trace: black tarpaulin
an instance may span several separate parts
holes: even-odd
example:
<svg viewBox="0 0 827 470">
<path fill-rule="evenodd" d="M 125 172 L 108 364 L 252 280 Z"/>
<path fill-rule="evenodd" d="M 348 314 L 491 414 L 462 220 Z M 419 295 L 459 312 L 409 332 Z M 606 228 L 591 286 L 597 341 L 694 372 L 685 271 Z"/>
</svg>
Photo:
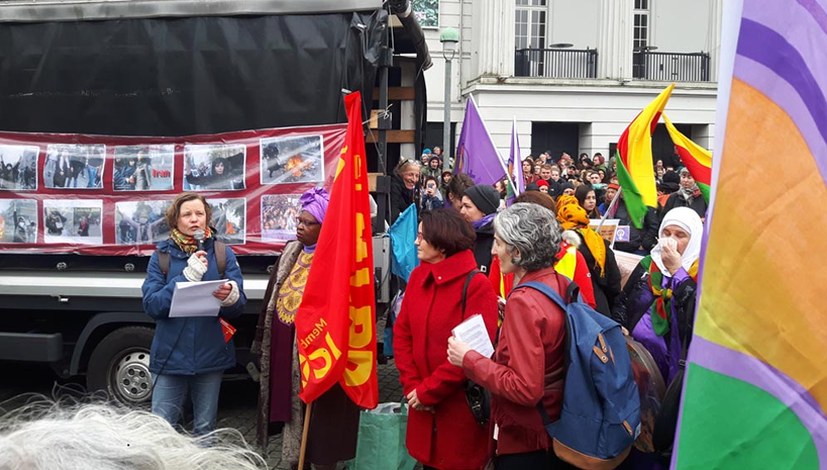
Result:
<svg viewBox="0 0 827 470">
<path fill-rule="evenodd" d="M 341 89 L 362 90 L 365 100 L 371 99 L 378 57 L 386 42 L 387 12 L 379 9 L 373 12 L 302 15 L 235 16 L 125 19 L 98 21 L 26 23 L 0 23 L 0 130 L 10 131 L 169 136 L 224 132 L 236 130 L 345 122 Z"/>
</svg>

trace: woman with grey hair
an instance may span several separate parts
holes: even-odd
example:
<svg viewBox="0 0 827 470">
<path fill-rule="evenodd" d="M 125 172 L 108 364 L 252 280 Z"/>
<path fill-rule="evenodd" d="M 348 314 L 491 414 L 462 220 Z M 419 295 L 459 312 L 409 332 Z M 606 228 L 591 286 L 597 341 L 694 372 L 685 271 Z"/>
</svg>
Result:
<svg viewBox="0 0 827 470">
<path fill-rule="evenodd" d="M 565 315 L 559 307 L 539 291 L 520 286 L 530 281 L 541 282 L 565 296 L 568 280 L 555 272 L 553 265 L 561 238 L 561 231 L 551 210 L 536 204 L 516 203 L 499 214 L 494 220 L 494 244 L 491 252 L 498 255 L 503 273 L 514 273 L 516 286 L 509 296 L 494 356 L 490 359 L 473 350 L 466 344 L 453 337 L 448 341 L 448 358 L 450 363 L 462 368 L 467 377 L 491 392 L 491 419 L 495 427 L 495 469 L 528 469 L 567 468 L 567 464 L 558 459 L 552 449 L 552 442 L 545 429 L 537 407 L 539 402 L 553 422 L 559 419 L 562 408 L 564 369 Z"/>
</svg>

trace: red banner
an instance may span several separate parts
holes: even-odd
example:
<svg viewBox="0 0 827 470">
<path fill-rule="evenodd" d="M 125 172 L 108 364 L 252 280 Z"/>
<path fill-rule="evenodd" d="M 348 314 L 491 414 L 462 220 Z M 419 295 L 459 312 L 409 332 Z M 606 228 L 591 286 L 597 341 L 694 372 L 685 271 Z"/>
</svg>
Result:
<svg viewBox="0 0 827 470">
<path fill-rule="evenodd" d="M 312 186 L 331 185 L 344 141 L 346 124 L 282 128 L 180 137 L 138 137 L 56 134 L 0 133 L 0 250 L 7 253 L 74 253 L 88 255 L 150 255 L 156 242 L 167 239 L 170 230 L 163 214 L 173 198 L 184 191 L 195 191 L 204 195 L 212 207 L 213 223 L 219 238 L 232 246 L 236 254 L 268 254 L 281 249 L 287 241 L 295 238 L 296 218 L 300 209 L 299 195 Z"/>
<path fill-rule="evenodd" d="M 348 118 L 347 133 L 332 188 L 330 201 L 314 255 L 305 290 L 295 323 L 302 382 L 301 399 L 308 403 L 313 401 L 338 381 L 352 401 L 362 408 L 375 408 L 378 402 L 378 385 L 376 373 L 376 345 L 373 261 L 368 182 L 361 114 L 361 94 L 357 92 L 344 97 Z"/>
</svg>

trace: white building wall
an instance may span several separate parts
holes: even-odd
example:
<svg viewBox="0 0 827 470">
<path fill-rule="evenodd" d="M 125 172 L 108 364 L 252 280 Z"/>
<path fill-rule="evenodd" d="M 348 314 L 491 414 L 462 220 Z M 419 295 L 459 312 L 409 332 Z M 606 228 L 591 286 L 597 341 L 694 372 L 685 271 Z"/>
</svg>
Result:
<svg viewBox="0 0 827 470">
<path fill-rule="evenodd" d="M 440 0 L 440 28 L 451 26 L 460 31 L 461 39 L 453 67 L 451 94 L 451 119 L 460 130 L 468 93 L 473 94 L 495 142 L 505 157 L 508 153 L 512 119 L 515 115 L 524 156 L 530 152 L 532 122 L 580 122 L 580 152 L 606 152 L 636 115 L 667 83 L 631 80 L 631 0 L 549 0 L 548 44 L 571 43 L 575 49 L 598 48 L 598 77 L 611 77 L 586 80 L 565 80 L 514 77 L 514 0 Z M 722 0 L 652 0 L 652 45 L 658 46 L 658 52 L 712 52 L 712 78 L 716 79 Z M 715 81 L 706 83 L 679 83 L 665 111 L 676 124 L 691 124 L 699 144 L 708 148 L 713 146 L 717 85 Z M 444 61 L 438 29 L 426 29 L 425 33 L 434 66 L 425 73 L 428 96 L 428 121 L 441 123 L 443 119 Z"/>
</svg>

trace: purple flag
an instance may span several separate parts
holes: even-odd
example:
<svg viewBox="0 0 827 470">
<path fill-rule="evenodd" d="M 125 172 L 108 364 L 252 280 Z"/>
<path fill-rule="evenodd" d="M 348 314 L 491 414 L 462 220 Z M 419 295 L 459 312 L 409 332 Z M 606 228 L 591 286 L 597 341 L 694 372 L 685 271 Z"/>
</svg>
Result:
<svg viewBox="0 0 827 470">
<path fill-rule="evenodd" d="M 461 172 L 467 174 L 478 184 L 488 184 L 492 185 L 501 179 L 506 175 L 506 169 L 478 111 L 473 96 L 469 96 L 466 106 L 466 110 L 456 153 L 455 173 Z"/>
<path fill-rule="evenodd" d="M 511 168 L 514 180 L 514 199 L 525 191 L 525 182 L 522 165 L 521 153 L 517 131 L 516 117 L 512 125 L 512 130 L 509 163 L 509 168 Z"/>
</svg>

